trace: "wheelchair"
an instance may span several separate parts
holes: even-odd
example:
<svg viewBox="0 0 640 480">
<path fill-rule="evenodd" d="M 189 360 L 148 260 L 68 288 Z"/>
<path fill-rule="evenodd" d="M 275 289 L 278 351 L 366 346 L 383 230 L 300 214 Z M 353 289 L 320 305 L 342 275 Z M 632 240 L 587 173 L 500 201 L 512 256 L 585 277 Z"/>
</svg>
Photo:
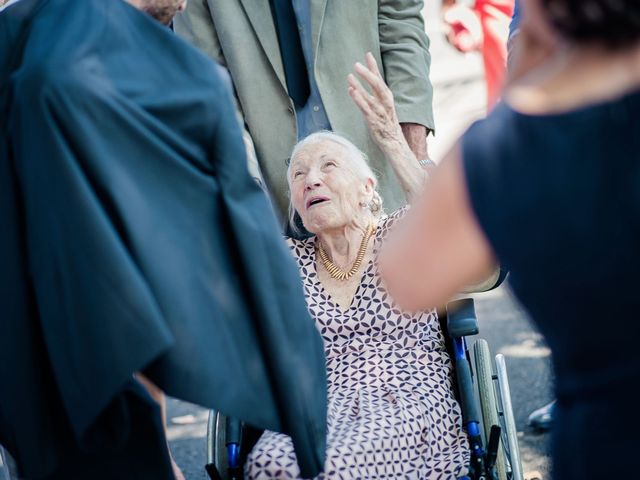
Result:
<svg viewBox="0 0 640 480">
<path fill-rule="evenodd" d="M 467 475 L 457 480 L 524 480 L 504 356 L 499 354 L 492 358 L 486 340 L 478 338 L 469 350 L 466 337 L 479 334 L 473 299 L 467 298 L 448 303 L 445 319 L 441 317 L 442 328 L 447 340 L 447 348 L 454 364 L 457 397 L 460 403 L 463 417 L 463 427 L 469 439 L 470 451 Z M 209 413 L 207 429 L 207 462 L 205 469 L 212 480 L 243 479 L 243 465 L 247 456 L 259 438 L 262 432 L 211 409 Z"/>
</svg>

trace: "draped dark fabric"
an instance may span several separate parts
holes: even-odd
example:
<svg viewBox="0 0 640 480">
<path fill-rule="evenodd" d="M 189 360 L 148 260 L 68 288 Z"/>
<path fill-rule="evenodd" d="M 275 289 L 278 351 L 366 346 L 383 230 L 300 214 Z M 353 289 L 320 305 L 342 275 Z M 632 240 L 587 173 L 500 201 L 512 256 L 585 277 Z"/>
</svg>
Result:
<svg viewBox="0 0 640 480">
<path fill-rule="evenodd" d="M 170 478 L 145 469 L 150 461 L 165 466 L 155 406 L 131 375 L 140 370 L 170 395 L 219 410 L 261 428 L 283 431 L 292 436 L 303 472 L 308 476 L 317 474 L 323 465 L 326 405 L 326 383 L 322 342 L 307 311 L 297 269 L 280 233 L 267 198 L 247 173 L 244 149 L 224 71 L 145 14 L 118 0 L 23 0 L 0 13 L 0 319 L 0 442 L 13 454 L 25 476 L 33 479 L 57 474 L 65 478 Z M 79 454 L 95 465 L 131 461 L 115 475 L 105 467 L 89 474 L 70 467 Z M 149 459 L 139 450 L 148 436 Z M 134 442 L 136 454 L 123 455 Z"/>
</svg>

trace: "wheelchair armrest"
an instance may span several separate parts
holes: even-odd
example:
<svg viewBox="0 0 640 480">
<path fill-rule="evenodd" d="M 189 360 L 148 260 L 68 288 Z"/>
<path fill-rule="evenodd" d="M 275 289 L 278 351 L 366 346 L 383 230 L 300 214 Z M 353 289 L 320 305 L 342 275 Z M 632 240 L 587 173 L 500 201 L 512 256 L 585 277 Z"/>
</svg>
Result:
<svg viewBox="0 0 640 480">
<path fill-rule="evenodd" d="M 500 266 L 497 266 L 490 276 L 476 284 L 465 287 L 462 291 L 463 294 L 479 293 L 488 291 L 492 290 L 496 288 L 502 284 L 506 278 L 508 271 Z"/>
<path fill-rule="evenodd" d="M 459 338 L 465 336 L 477 334 L 479 332 L 477 319 L 474 306 L 474 302 L 472 298 L 463 299 L 452 301 L 447 304 L 447 327 L 449 334 L 452 338 Z"/>
</svg>

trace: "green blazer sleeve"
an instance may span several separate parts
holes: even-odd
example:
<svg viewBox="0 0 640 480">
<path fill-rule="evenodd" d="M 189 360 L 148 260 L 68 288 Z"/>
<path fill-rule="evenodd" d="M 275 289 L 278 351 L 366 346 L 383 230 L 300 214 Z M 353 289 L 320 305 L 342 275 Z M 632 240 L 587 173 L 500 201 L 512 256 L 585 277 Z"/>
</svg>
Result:
<svg viewBox="0 0 640 480">
<path fill-rule="evenodd" d="M 190 0 L 185 11 L 174 18 L 174 30 L 181 37 L 198 48 L 218 63 L 227 68 L 227 63 L 220 43 L 207 0 Z M 258 162 L 253 140 L 245 125 L 244 116 L 237 99 L 234 97 L 236 113 L 242 130 L 246 152 L 247 166 L 250 174 L 261 186 L 265 185 L 262 173 Z"/>
<path fill-rule="evenodd" d="M 394 95 L 398 117 L 401 123 L 419 123 L 434 131 L 434 124 L 432 106 L 433 91 L 429 76 L 431 58 L 429 51 L 429 40 L 424 28 L 424 22 L 421 12 L 424 5 L 423 1 L 411 0 L 381 0 L 379 6 L 378 20 L 381 54 L 386 80 Z"/>
</svg>

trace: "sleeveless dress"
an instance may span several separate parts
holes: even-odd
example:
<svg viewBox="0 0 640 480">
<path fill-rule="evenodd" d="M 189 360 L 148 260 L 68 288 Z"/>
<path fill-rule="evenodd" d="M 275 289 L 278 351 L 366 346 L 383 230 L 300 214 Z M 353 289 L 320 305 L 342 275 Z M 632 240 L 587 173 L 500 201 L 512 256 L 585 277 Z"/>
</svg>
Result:
<svg viewBox="0 0 640 480">
<path fill-rule="evenodd" d="M 465 474 L 468 461 L 468 442 L 461 426 L 461 411 L 453 392 L 451 361 L 446 351 L 440 326 L 435 310 L 410 313 L 400 311 L 383 287 L 374 261 L 367 266 L 350 307 L 344 312 L 325 291 L 316 274 L 315 237 L 304 240 L 288 240 L 299 266 L 308 307 L 324 340 L 328 375 L 327 450 L 324 473 L 316 478 L 349 480 L 362 479 L 455 479 Z M 291 439 L 283 434 L 266 431 L 251 452 L 245 467 L 245 477 L 252 479 L 281 479 L 300 478 Z M 382 241 L 395 221 L 405 213 L 406 207 L 380 221 L 374 240 L 374 258 Z"/>
<path fill-rule="evenodd" d="M 551 349 L 556 381 L 557 408 L 554 413 L 552 457 L 554 478 L 561 480 L 615 479 L 633 477 L 637 469 L 637 397 L 634 393 L 640 383 L 640 203 L 640 90 L 612 100 L 557 114 L 527 115 L 515 111 L 505 104 L 499 105 L 488 118 L 473 125 L 462 139 L 462 155 L 466 181 L 473 210 L 498 259 L 510 272 L 511 287 L 540 329 Z"/>
</svg>

